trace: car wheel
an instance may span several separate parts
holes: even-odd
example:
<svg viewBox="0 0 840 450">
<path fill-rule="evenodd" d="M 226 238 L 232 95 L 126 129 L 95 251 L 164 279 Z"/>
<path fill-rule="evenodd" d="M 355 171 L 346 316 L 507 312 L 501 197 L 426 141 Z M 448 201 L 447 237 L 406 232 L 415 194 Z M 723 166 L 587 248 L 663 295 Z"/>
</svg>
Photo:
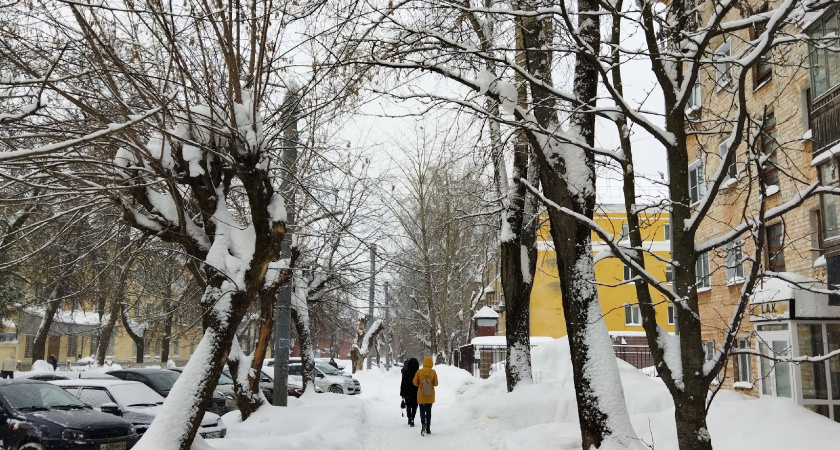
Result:
<svg viewBox="0 0 840 450">
<path fill-rule="evenodd" d="M 17 448 L 19 449 L 17 450 L 44 450 L 44 446 L 38 443 L 32 442 L 28 443 L 26 443 Z"/>
<path fill-rule="evenodd" d="M 343 394 L 344 394 L 344 392 L 342 388 L 338 385 L 331 385 L 328 390 L 330 393 Z"/>
</svg>

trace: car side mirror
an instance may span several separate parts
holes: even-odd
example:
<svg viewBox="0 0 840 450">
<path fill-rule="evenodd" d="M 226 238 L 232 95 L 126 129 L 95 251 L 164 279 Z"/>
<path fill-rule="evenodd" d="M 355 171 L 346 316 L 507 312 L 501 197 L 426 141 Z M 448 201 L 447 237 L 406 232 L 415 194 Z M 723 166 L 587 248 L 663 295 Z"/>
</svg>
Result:
<svg viewBox="0 0 840 450">
<path fill-rule="evenodd" d="M 325 375 L 322 373 L 316 373 L 316 377 L 319 378 L 323 378 Z"/>
<path fill-rule="evenodd" d="M 100 411 L 104 413 L 111 414 L 117 416 L 122 416 L 122 412 L 118 405 L 114 403 L 106 403 L 100 406 Z"/>
</svg>

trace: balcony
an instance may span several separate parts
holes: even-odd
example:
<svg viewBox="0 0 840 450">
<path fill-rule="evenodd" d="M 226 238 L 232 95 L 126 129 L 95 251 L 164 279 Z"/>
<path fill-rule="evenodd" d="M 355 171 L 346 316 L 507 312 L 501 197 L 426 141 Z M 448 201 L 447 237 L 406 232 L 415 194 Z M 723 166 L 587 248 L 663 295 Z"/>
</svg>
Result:
<svg viewBox="0 0 840 450">
<path fill-rule="evenodd" d="M 835 89 L 813 102 L 811 106 L 810 119 L 812 132 L 813 154 L 815 157 L 823 151 L 829 148 L 840 140 L 840 87 Z"/>
</svg>

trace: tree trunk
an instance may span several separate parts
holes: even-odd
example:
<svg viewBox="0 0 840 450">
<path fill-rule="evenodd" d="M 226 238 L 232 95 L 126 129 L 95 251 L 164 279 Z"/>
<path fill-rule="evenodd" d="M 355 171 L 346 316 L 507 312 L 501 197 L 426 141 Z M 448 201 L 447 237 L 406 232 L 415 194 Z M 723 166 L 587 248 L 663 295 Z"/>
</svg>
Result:
<svg viewBox="0 0 840 450">
<path fill-rule="evenodd" d="M 375 340 L 380 332 L 384 330 L 381 320 L 377 320 L 371 325 L 371 329 L 365 332 L 365 327 L 366 323 L 365 319 L 360 319 L 359 326 L 357 330 L 357 342 L 352 346 L 351 353 L 352 373 L 364 369 L 364 362 L 371 350 L 371 345 Z"/>
<path fill-rule="evenodd" d="M 111 305 L 108 320 L 101 329 L 96 356 L 97 363 L 100 367 L 104 366 L 107 351 L 110 345 L 111 339 L 122 303 L 121 299 L 113 298 Z"/>
<path fill-rule="evenodd" d="M 161 343 L 161 363 L 164 364 L 169 360 L 169 351 L 171 343 L 171 339 L 173 316 L 173 303 L 168 297 L 163 300 L 163 308 L 165 316 L 164 315 L 163 337 Z M 168 287 L 167 292 L 171 291 Z"/>
<path fill-rule="evenodd" d="M 64 276 L 58 278 L 45 307 L 45 311 L 40 325 L 33 342 L 32 349 L 32 361 L 42 360 L 46 360 L 46 344 L 49 333 L 61 300 L 62 285 L 64 281 Z"/>
<path fill-rule="evenodd" d="M 608 442 L 631 447 L 639 445 L 625 408 L 623 396 L 606 401 L 601 396 L 614 392 L 616 386 L 621 386 L 618 370 L 596 289 L 590 229 L 579 221 L 571 219 L 553 206 L 548 209 L 561 284 L 562 302 L 567 327 L 583 448 L 599 448 Z M 541 147 L 553 139 L 549 134 L 542 139 L 531 138 L 540 160 L 540 177 L 546 197 L 557 205 L 592 220 L 596 197 L 593 153 L 568 143 L 557 142 L 556 152 Z M 595 63 L 586 55 L 587 49 L 599 49 L 600 41 L 599 5 L 595 0 L 578 1 L 579 52 L 575 61 L 574 94 L 580 103 L 572 115 L 569 134 L 593 146 L 595 116 L 587 111 L 595 104 L 599 76 Z M 521 22 L 529 72 L 546 84 L 551 84 L 551 53 L 541 50 L 545 47 L 544 36 L 550 36 L 551 22 L 542 19 L 522 18 Z M 553 95 L 538 83 L 530 83 L 536 118 L 542 128 L 551 134 L 559 126 Z"/>
<path fill-rule="evenodd" d="M 120 310 L 120 314 L 123 325 L 127 333 L 134 343 L 137 350 L 136 359 L 136 363 L 143 363 L 144 361 L 145 344 L 143 336 L 136 333 L 130 325 L 124 305 L 121 305 Z"/>
<path fill-rule="evenodd" d="M 305 391 L 311 382 L 314 387 L 315 377 L 315 361 L 313 340 L 310 330 L 308 307 L 303 292 L 306 288 L 295 285 L 292 295 L 293 297 L 292 301 L 291 318 L 294 324 L 297 335 L 300 352 L 301 362 L 302 387 Z M 296 283 L 302 283 L 296 279 Z"/>
</svg>

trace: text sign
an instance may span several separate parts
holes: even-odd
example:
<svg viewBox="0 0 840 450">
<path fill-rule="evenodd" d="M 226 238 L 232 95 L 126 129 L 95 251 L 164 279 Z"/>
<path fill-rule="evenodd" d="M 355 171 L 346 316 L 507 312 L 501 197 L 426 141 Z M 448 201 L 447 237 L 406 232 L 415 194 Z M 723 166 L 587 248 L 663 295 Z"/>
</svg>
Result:
<svg viewBox="0 0 840 450">
<path fill-rule="evenodd" d="M 790 300 L 782 300 L 784 301 L 769 302 L 752 305 L 749 312 L 751 321 L 758 321 L 771 320 L 786 319 L 790 318 Z"/>
</svg>

